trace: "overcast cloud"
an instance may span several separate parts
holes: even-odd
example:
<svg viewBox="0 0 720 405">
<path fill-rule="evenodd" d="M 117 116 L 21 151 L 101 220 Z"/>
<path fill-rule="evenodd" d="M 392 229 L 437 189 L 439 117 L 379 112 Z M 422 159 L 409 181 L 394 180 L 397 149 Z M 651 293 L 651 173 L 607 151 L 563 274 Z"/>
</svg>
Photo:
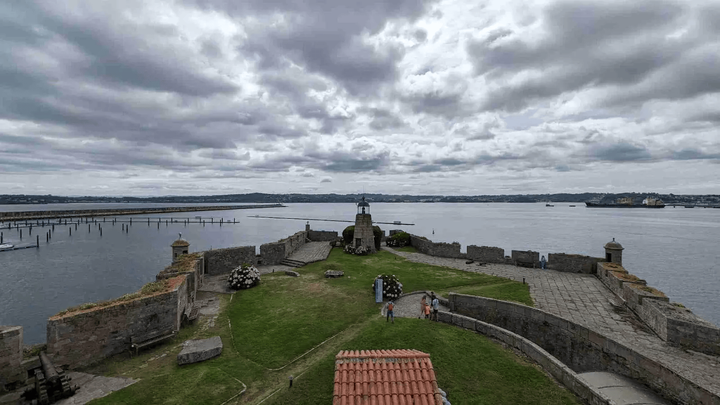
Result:
<svg viewBox="0 0 720 405">
<path fill-rule="evenodd" d="M 720 175 L 720 2 L 707 0 L 559 1 L 370 0 L 294 1 L 289 0 L 75 1 L 24 1 L 0 2 L 0 193 L 83 195 L 146 195 L 266 192 L 360 192 L 428 194 L 465 194 L 650 191 L 682 193 L 719 193 Z"/>
</svg>

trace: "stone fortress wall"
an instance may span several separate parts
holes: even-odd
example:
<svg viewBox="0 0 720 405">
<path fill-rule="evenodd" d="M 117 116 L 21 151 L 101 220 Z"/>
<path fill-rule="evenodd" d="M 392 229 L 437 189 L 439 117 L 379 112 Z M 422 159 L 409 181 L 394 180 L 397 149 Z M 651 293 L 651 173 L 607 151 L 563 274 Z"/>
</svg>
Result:
<svg viewBox="0 0 720 405">
<path fill-rule="evenodd" d="M 633 276 L 622 276 L 629 274 L 619 263 L 606 263 L 606 258 L 560 253 L 549 253 L 546 268 L 563 272 L 590 274 L 596 275 L 617 297 L 661 338 L 669 344 L 713 355 L 720 355 L 720 328 L 698 317 L 680 305 L 669 303 L 669 299 L 660 292 L 646 286 L 646 282 Z M 503 248 L 469 245 L 466 253 L 461 253 L 461 246 L 457 243 L 439 243 L 420 236 L 411 235 L 411 245 L 422 253 L 439 257 L 460 258 L 489 263 L 502 263 L 531 268 L 540 268 L 539 252 L 512 250 L 510 257 L 505 256 Z M 621 263 L 622 256 L 613 251 L 615 261 Z"/>
<path fill-rule="evenodd" d="M 608 403 L 589 392 L 583 381 L 574 374 L 590 371 L 605 371 L 617 373 L 640 381 L 677 403 L 717 404 L 718 400 L 715 395 L 674 372 L 661 364 L 613 340 L 575 323 L 536 308 L 510 302 L 468 295 L 449 293 L 450 309 L 456 313 L 439 313 L 439 320 L 495 337 L 524 352 L 575 393 L 590 403 Z M 512 332 L 540 347 L 553 357 L 546 355 L 502 330 Z M 499 332 L 486 324 L 494 325 L 503 329 Z M 563 363 L 559 366 L 552 357 Z M 563 370 L 564 364 L 571 370 Z"/>
<path fill-rule="evenodd" d="M 20 367 L 23 360 L 23 329 L 19 326 L 0 326 L 0 393 L 7 384 L 23 379 L 23 369 Z"/>
</svg>

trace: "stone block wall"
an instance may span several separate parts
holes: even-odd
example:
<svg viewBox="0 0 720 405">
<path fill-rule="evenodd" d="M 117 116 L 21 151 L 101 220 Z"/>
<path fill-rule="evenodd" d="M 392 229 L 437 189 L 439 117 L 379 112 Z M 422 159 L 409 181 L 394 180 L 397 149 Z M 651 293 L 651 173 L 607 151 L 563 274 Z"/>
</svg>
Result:
<svg viewBox="0 0 720 405">
<path fill-rule="evenodd" d="M 559 253 L 550 253 L 548 256 L 547 268 L 558 271 L 565 272 L 589 274 L 595 274 L 597 271 L 597 263 L 606 260 L 603 258 L 596 258 L 588 256 Z"/>
<path fill-rule="evenodd" d="M 4 391 L 6 385 L 19 381 L 24 380 L 24 369 L 20 366 L 23 359 L 23 330 L 21 326 L 0 326 L 0 392 Z"/>
<path fill-rule="evenodd" d="M 206 274 L 213 275 L 218 275 L 228 273 L 236 267 L 246 263 L 252 265 L 257 265 L 256 249 L 255 246 L 243 246 L 223 249 L 216 249 L 205 252 L 205 259 L 207 267 Z"/>
<path fill-rule="evenodd" d="M 710 392 L 673 372 L 661 364 L 613 340 L 577 324 L 535 308 L 509 302 L 480 297 L 450 293 L 449 300 L 453 309 L 459 314 L 485 322 L 515 333 L 533 342 L 576 372 L 597 371 L 605 371 L 617 373 L 640 381 L 677 403 L 715 404 L 720 402 L 720 398 Z M 464 323 L 471 321 L 460 320 Z"/>
<path fill-rule="evenodd" d="M 531 251 L 522 251 L 512 250 L 511 255 L 513 263 L 518 266 L 533 268 L 540 267 L 539 263 L 540 257 L 539 252 Z"/>
<path fill-rule="evenodd" d="M 701 320 L 689 321 L 678 318 L 680 317 L 667 316 L 666 320 L 667 324 L 667 339 L 668 343 L 681 347 L 717 356 L 720 356 L 720 328 Z"/>
<path fill-rule="evenodd" d="M 411 244 L 418 252 L 438 257 L 457 258 L 464 258 L 467 256 L 460 252 L 461 246 L 459 243 L 455 243 L 433 242 L 428 239 L 411 234 Z"/>
<path fill-rule="evenodd" d="M 88 310 L 70 313 L 49 318 L 47 324 L 47 353 L 57 365 L 68 365 L 73 368 L 85 366 L 96 362 L 104 358 L 130 350 L 131 338 L 142 340 L 165 334 L 171 331 L 179 331 L 181 312 L 187 310 L 188 300 L 183 295 L 187 296 L 187 276 L 185 274 L 169 279 L 170 291 L 148 296 L 129 301 L 112 304 L 106 307 L 92 308 Z"/>
<path fill-rule="evenodd" d="M 310 241 L 326 241 L 331 242 L 337 240 L 339 236 L 338 232 L 334 231 L 321 231 L 309 230 L 307 237 Z"/>
<path fill-rule="evenodd" d="M 481 262 L 490 263 L 497 263 L 501 264 L 505 263 L 505 256 L 504 249 L 497 247 L 480 246 L 472 245 L 468 245 L 467 248 L 467 258 Z"/>
<path fill-rule="evenodd" d="M 278 264 L 284 259 L 288 256 L 285 252 L 286 246 L 284 242 L 276 242 L 272 243 L 267 243 L 260 246 L 260 254 L 261 258 L 260 260 L 262 265 L 273 265 Z"/>
</svg>

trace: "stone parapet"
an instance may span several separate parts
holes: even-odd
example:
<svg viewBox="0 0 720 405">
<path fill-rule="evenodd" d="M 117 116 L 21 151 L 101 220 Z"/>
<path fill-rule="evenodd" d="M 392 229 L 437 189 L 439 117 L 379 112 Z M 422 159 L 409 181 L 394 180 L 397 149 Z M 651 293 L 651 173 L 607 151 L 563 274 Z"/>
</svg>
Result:
<svg viewBox="0 0 720 405">
<path fill-rule="evenodd" d="M 467 248 L 467 258 L 477 261 L 487 263 L 496 263 L 501 264 L 505 263 L 505 256 L 504 249 L 497 247 L 480 246 L 472 245 L 468 245 Z"/>
<path fill-rule="evenodd" d="M 605 261 L 605 259 L 581 255 L 560 253 L 550 253 L 548 256 L 547 268 L 558 271 L 575 273 L 594 274 L 597 272 L 597 263 Z"/>
<path fill-rule="evenodd" d="M 453 243 L 433 242 L 426 238 L 411 234 L 411 244 L 418 252 L 438 257 L 457 258 L 466 258 L 465 254 L 461 253 L 461 246 L 458 242 Z"/>
<path fill-rule="evenodd" d="M 304 231 L 300 231 L 288 237 L 277 242 L 269 243 L 261 245 L 260 250 L 260 259 L 263 265 L 273 265 L 278 264 L 306 243 L 308 233 Z M 334 234 L 337 238 L 337 233 Z"/>
<path fill-rule="evenodd" d="M 512 260 L 514 265 L 524 267 L 535 268 L 540 267 L 540 257 L 539 252 L 531 251 L 522 251 L 512 250 L 511 253 Z"/>
<path fill-rule="evenodd" d="M 330 242 L 338 240 L 340 236 L 339 236 L 338 232 L 334 231 L 322 231 L 310 230 L 307 235 L 307 238 L 311 241 L 318 242 L 325 241 Z"/>
<path fill-rule="evenodd" d="M 25 370 L 20 366 L 23 360 L 23 328 L 20 326 L 0 326 L 0 393 L 4 390 L 6 385 L 16 382 L 24 381 L 23 375 Z"/>
<path fill-rule="evenodd" d="M 182 315 L 193 303 L 188 301 L 186 273 L 169 280 L 171 290 L 132 300 L 51 317 L 47 324 L 47 354 L 59 365 L 66 365 L 75 368 L 89 365 L 110 356 L 128 351 L 132 340 L 141 341 L 179 330 Z"/>
<path fill-rule="evenodd" d="M 207 269 L 206 274 L 211 275 L 218 275 L 228 273 L 235 268 L 243 264 L 256 265 L 257 263 L 256 250 L 255 246 L 244 246 L 221 249 L 214 249 L 205 252 L 205 258 Z"/>
</svg>

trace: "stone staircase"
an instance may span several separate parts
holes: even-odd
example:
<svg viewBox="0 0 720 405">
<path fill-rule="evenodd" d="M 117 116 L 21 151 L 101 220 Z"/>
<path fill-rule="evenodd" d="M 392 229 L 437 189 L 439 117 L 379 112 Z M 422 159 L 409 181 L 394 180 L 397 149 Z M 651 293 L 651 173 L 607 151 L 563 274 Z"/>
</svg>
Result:
<svg viewBox="0 0 720 405">
<path fill-rule="evenodd" d="M 301 267 L 305 265 L 306 263 L 302 261 L 290 259 L 291 258 L 284 258 L 279 264 L 295 268 Z"/>
</svg>

